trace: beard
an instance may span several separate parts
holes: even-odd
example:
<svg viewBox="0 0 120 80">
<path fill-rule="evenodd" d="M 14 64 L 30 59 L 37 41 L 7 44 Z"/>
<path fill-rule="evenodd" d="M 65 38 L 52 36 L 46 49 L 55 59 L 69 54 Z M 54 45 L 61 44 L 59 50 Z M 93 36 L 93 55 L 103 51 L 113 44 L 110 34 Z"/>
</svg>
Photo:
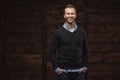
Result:
<svg viewBox="0 0 120 80">
<path fill-rule="evenodd" d="M 66 21 L 68 24 L 72 24 L 76 21 L 73 19 L 66 19 Z"/>
</svg>

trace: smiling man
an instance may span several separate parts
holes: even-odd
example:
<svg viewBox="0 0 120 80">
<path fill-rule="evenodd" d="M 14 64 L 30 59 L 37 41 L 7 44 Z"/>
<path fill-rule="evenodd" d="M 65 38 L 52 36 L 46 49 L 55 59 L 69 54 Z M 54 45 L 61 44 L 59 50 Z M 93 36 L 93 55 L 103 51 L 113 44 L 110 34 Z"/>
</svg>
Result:
<svg viewBox="0 0 120 80">
<path fill-rule="evenodd" d="M 84 80 L 84 76 L 86 71 L 87 71 L 88 59 L 88 48 L 87 35 L 85 31 L 81 28 L 77 24 L 75 21 L 76 17 L 77 17 L 76 13 L 76 9 L 73 5 L 69 4 L 65 7 L 64 11 L 64 15 L 65 23 L 61 26 L 60 26 L 58 30 L 57 29 L 53 35 L 51 45 L 49 51 L 49 57 L 53 67 L 57 75 L 57 80 Z"/>
</svg>

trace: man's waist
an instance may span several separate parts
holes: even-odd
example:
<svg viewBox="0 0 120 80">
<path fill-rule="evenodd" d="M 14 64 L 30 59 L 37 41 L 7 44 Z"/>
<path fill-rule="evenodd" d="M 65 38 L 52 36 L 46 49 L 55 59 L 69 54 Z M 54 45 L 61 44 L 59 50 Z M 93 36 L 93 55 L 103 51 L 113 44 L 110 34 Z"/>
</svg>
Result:
<svg viewBox="0 0 120 80">
<path fill-rule="evenodd" d="M 67 72 L 82 72 L 83 70 L 87 70 L 87 68 L 85 67 L 80 67 L 82 68 L 72 69 L 63 69 Z M 55 69 L 55 71 L 57 72 L 61 69 L 59 68 Z"/>
<path fill-rule="evenodd" d="M 80 69 L 66 69 L 67 72 L 80 72 Z"/>
<path fill-rule="evenodd" d="M 79 68 L 84 66 L 81 64 L 74 64 L 70 63 L 72 64 L 61 63 L 58 65 L 62 68 L 67 69 L 78 69 Z"/>
</svg>

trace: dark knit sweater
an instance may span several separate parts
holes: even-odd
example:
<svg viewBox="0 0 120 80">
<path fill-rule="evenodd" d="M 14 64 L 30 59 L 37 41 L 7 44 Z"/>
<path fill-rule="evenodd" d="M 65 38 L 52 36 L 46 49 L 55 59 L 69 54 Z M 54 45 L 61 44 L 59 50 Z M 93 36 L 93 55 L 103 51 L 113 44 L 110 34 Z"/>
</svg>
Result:
<svg viewBox="0 0 120 80">
<path fill-rule="evenodd" d="M 78 29 L 74 32 L 72 33 L 66 30 L 62 27 L 61 27 L 53 34 L 52 41 L 49 52 L 49 57 L 52 64 L 55 69 L 59 67 L 62 68 L 69 68 L 66 66 L 76 66 L 76 64 L 78 68 L 79 67 L 86 66 L 87 68 L 88 60 L 88 48 L 87 37 L 86 32 L 82 29 L 78 27 Z"/>
</svg>

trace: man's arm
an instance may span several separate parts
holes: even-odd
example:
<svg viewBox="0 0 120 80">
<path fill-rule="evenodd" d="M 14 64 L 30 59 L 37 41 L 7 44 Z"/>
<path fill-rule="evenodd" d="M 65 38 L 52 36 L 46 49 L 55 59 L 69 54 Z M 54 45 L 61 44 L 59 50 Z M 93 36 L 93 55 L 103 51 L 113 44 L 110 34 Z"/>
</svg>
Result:
<svg viewBox="0 0 120 80">
<path fill-rule="evenodd" d="M 55 32 L 53 35 L 50 48 L 49 51 L 49 58 L 52 65 L 54 69 L 58 68 L 59 67 L 57 61 L 56 56 L 56 52 L 59 45 L 59 35 Z"/>
<path fill-rule="evenodd" d="M 83 66 L 87 68 L 88 66 L 88 53 L 89 55 L 88 44 L 87 35 L 85 31 L 84 33 L 84 38 L 82 46 L 83 50 L 82 61 L 83 59 Z"/>
</svg>

